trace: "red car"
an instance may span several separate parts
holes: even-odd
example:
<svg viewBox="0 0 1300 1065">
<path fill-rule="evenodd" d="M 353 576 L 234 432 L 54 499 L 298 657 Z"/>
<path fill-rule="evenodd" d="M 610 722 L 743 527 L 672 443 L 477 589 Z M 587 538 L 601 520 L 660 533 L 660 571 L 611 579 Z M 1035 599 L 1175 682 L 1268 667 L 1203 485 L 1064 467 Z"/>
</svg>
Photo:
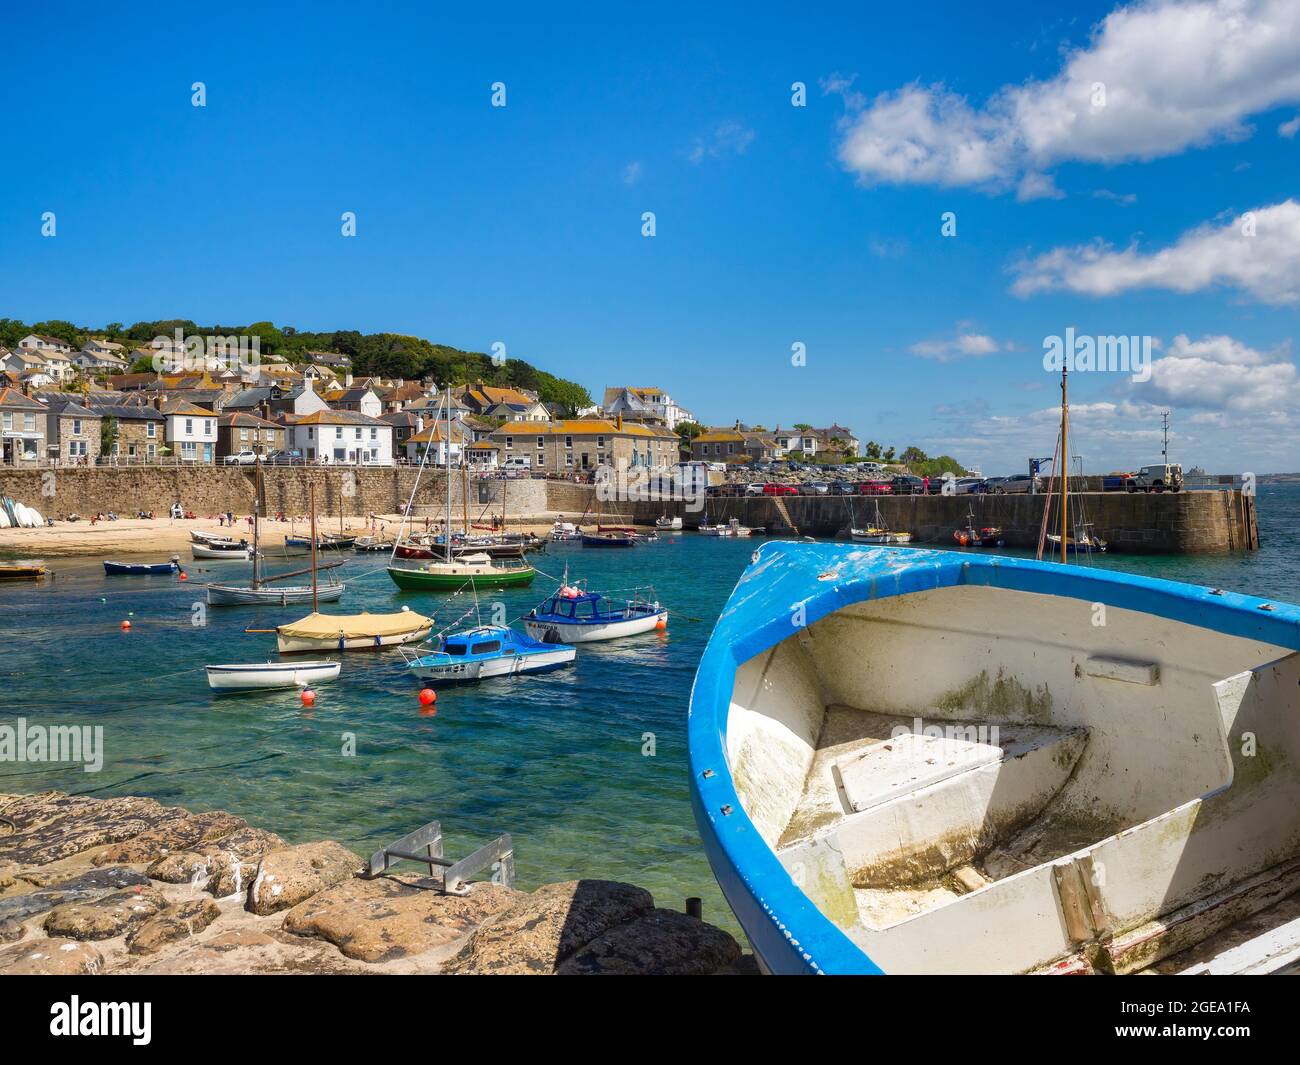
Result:
<svg viewBox="0 0 1300 1065">
<path fill-rule="evenodd" d="M 763 488 L 763 494 L 770 496 L 798 495 L 798 491 L 796 486 L 778 483 L 766 483 Z"/>
<path fill-rule="evenodd" d="M 889 495 L 892 491 L 892 483 L 889 481 L 864 481 L 859 484 L 858 488 L 860 494 L 871 495 Z"/>
</svg>

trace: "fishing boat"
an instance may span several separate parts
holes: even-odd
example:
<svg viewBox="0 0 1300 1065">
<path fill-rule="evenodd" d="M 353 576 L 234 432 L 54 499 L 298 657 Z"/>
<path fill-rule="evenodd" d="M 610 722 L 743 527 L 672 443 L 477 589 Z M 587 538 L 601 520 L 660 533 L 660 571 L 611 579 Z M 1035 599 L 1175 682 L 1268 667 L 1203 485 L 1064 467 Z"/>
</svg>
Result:
<svg viewBox="0 0 1300 1065">
<path fill-rule="evenodd" d="M 149 575 L 169 575 L 179 571 L 179 556 L 173 555 L 170 561 L 161 563 L 128 563 L 106 560 L 102 562 L 106 575 L 130 575 L 134 576 Z"/>
<path fill-rule="evenodd" d="M 190 536 L 191 542 L 195 544 L 206 545 L 212 542 L 225 543 L 230 542 L 230 538 L 224 534 L 215 534 L 204 532 L 197 530 L 190 530 Z"/>
<path fill-rule="evenodd" d="M 580 538 L 583 548 L 628 548 L 636 546 L 637 540 L 631 532 L 601 531 L 582 532 Z"/>
<path fill-rule="evenodd" d="M 912 540 L 912 534 L 908 532 L 898 532 L 891 530 L 882 515 L 881 515 L 878 500 L 875 504 L 875 521 L 865 528 L 850 527 L 850 537 L 854 542 L 881 545 L 903 545 L 910 544 Z"/>
<path fill-rule="evenodd" d="M 356 541 L 355 537 L 336 534 L 321 534 L 316 539 L 316 550 L 321 551 L 342 551 L 352 549 Z M 284 543 L 286 553 L 308 553 L 311 549 L 311 541 L 309 537 L 285 536 Z"/>
<path fill-rule="evenodd" d="M 713 536 L 732 538 L 741 538 L 750 536 L 755 530 L 740 523 L 738 518 L 732 517 L 724 524 L 715 525 L 707 528 L 701 527 L 701 531 Z"/>
<path fill-rule="evenodd" d="M 248 560 L 252 558 L 254 553 L 253 548 L 244 540 L 236 541 L 232 540 L 220 541 L 214 540 L 206 544 L 192 543 L 191 550 L 193 558 L 197 560 L 236 559 Z"/>
<path fill-rule="evenodd" d="M 464 555 L 485 555 L 491 558 L 511 558 L 522 559 L 525 554 L 525 546 L 521 541 L 505 542 L 475 538 L 467 540 L 453 537 L 451 552 L 452 558 Z M 434 559 L 447 557 L 447 550 L 443 536 L 427 540 L 408 540 L 397 543 L 394 553 L 394 557 L 408 559 Z"/>
<path fill-rule="evenodd" d="M 454 591 L 467 586 L 478 588 L 525 586 L 531 584 L 536 575 L 536 569 L 521 560 L 496 560 L 485 554 L 470 554 L 439 561 L 435 560 L 412 566 L 390 566 L 387 571 L 394 583 L 403 590 Z"/>
<path fill-rule="evenodd" d="M 20 561 L 18 562 L 0 562 L 0 581 L 39 580 L 48 575 L 48 568 L 40 561 Z"/>
<path fill-rule="evenodd" d="M 1004 547 L 1003 529 L 999 526 L 976 527 L 974 519 L 973 510 L 968 509 L 968 518 L 966 526 L 956 529 L 953 534 L 955 542 L 961 546 L 972 547 Z"/>
<path fill-rule="evenodd" d="M 340 673 L 340 663 L 329 661 L 312 661 L 308 662 L 235 664 L 211 665 L 206 667 L 208 683 L 212 689 L 222 692 L 248 691 L 281 688 L 304 687 L 335 680 Z"/>
<path fill-rule="evenodd" d="M 509 627 L 487 625 L 449 635 L 441 640 L 437 650 L 408 660 L 408 669 L 423 680 L 435 683 L 450 683 L 475 681 L 492 677 L 549 671 L 573 663 L 577 648 L 561 644 L 540 642 Z"/>
<path fill-rule="evenodd" d="M 579 541 L 582 535 L 577 525 L 571 523 L 558 521 L 553 524 L 549 539 L 554 542 Z"/>
<path fill-rule="evenodd" d="M 1070 491 L 1068 366 L 1063 366 L 1061 381 L 1061 422 L 1052 462 L 1053 468 L 1046 495 L 1036 555 L 1038 559 L 1055 557 L 1064 564 L 1071 553 L 1087 557 L 1107 551 L 1108 543 L 1094 532 L 1092 523 L 1087 519 L 1085 499 L 1082 493 Z M 1053 501 L 1057 504 L 1056 520 L 1057 533 L 1047 532 L 1053 525 Z M 1078 457 L 1080 478 L 1082 476 L 1082 459 Z M 1072 524 L 1073 534 L 1068 531 Z"/>
<path fill-rule="evenodd" d="M 1300 673 L 1300 606 L 1135 575 L 1019 558 L 777 542 L 760 548 L 724 608 L 695 676 L 687 727 L 693 804 L 708 860 L 763 969 L 775 973 L 1095 973 L 1230 971 L 1245 958 L 1266 971 L 1293 962 L 1300 942 L 1292 908 L 1274 905 L 1300 889 L 1300 735 L 1295 712 Z M 799 606 L 798 628 L 791 630 L 791 603 Z"/>
<path fill-rule="evenodd" d="M 357 538 L 353 546 L 355 552 L 387 552 L 391 553 L 395 545 L 394 540 L 380 536 L 373 536 L 365 535 Z"/>
<path fill-rule="evenodd" d="M 666 628 L 668 612 L 656 601 L 633 599 L 615 599 L 564 584 L 559 591 L 531 611 L 522 621 L 529 636 L 548 644 L 565 644 L 601 641 L 636 635 Z"/>
<path fill-rule="evenodd" d="M 683 518 L 679 515 L 670 516 L 665 514 L 655 521 L 656 528 L 661 530 L 678 531 L 682 530 L 683 526 Z"/>
</svg>

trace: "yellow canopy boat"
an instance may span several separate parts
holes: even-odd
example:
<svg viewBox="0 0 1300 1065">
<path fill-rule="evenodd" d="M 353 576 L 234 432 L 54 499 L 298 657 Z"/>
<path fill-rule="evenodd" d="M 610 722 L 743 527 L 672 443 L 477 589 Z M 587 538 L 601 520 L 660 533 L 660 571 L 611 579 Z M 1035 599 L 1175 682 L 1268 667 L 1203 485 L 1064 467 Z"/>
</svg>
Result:
<svg viewBox="0 0 1300 1065">
<path fill-rule="evenodd" d="M 367 650 L 421 641 L 432 631 L 433 619 L 405 609 L 396 613 L 363 613 L 355 615 L 334 615 L 315 612 L 296 622 L 276 627 L 279 653 Z"/>
<path fill-rule="evenodd" d="M 45 565 L 39 561 L 21 561 L 19 562 L 0 562 L 0 581 L 21 580 L 38 580 L 46 576 L 48 571 Z"/>
</svg>

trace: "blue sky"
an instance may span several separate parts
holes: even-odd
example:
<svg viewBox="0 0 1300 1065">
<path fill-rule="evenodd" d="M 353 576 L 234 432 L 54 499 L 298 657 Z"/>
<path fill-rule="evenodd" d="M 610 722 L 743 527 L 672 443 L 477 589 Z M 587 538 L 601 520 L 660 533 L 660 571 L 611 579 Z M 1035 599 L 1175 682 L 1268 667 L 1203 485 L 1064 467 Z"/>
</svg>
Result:
<svg viewBox="0 0 1300 1065">
<path fill-rule="evenodd" d="M 1074 376 L 1075 441 L 1089 468 L 1130 467 L 1159 457 L 1159 409 L 1173 409 L 1173 458 L 1219 471 L 1300 469 L 1295 339 L 1300 292 L 1300 36 L 1294 0 L 1178 2 L 1129 6 L 949 5 L 768 5 L 585 7 L 547 18 L 528 5 L 496 4 L 486 16 L 381 2 L 357 11 L 334 5 L 30 5 L 3 15 L 7 38 L 51 59 L 0 82 L 11 157 L 0 173 L 0 316 L 98 323 L 166 318 L 405 332 L 480 351 L 501 340 L 511 354 L 588 385 L 654 384 L 709 422 L 849 424 L 864 439 L 952 454 L 993 474 L 1053 450 L 1057 384 L 1042 366 L 1043 338 L 1057 333 L 1151 335 L 1157 344 L 1151 381 L 1098 372 Z M 341 212 L 357 212 L 357 237 L 340 237 Z M 57 213 L 57 237 L 41 237 L 42 212 Z M 491 84 L 506 83 L 507 107 L 491 107 Z M 194 81 L 206 83 L 207 107 L 190 106 Z M 956 213 L 957 236 L 941 236 L 943 212 Z M 642 212 L 655 212 L 656 236 L 642 237 Z M 806 107 L 790 104 L 795 81 L 807 85 Z M 793 343 L 806 344 L 807 365 L 790 365 Z"/>
</svg>

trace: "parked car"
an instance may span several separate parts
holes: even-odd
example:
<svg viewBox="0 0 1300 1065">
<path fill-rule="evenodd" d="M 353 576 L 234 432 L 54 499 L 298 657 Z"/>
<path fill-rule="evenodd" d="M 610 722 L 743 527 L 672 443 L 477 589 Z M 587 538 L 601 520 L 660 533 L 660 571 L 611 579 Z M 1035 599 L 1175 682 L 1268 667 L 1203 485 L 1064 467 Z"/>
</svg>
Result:
<svg viewBox="0 0 1300 1065">
<path fill-rule="evenodd" d="M 893 493 L 893 485 L 891 480 L 868 480 L 859 483 L 857 487 L 859 494 L 870 495 L 888 495 Z"/>
<path fill-rule="evenodd" d="M 765 494 L 765 482 L 751 482 L 745 486 L 745 495 L 750 496 L 756 496 Z"/>
<path fill-rule="evenodd" d="M 223 460 L 224 464 L 231 465 L 253 465 L 257 463 L 259 457 L 257 453 L 249 449 L 245 449 L 227 456 Z"/>
<path fill-rule="evenodd" d="M 976 489 L 977 492 L 992 494 L 1000 494 L 1000 490 L 1007 478 L 1003 477 L 986 477 Z"/>
<path fill-rule="evenodd" d="M 851 495 L 856 494 L 856 487 L 853 482 L 842 480 L 836 480 L 829 485 L 829 495 Z"/>
<path fill-rule="evenodd" d="M 891 487 L 892 494 L 922 494 L 925 489 L 925 483 L 922 478 L 912 475 L 906 475 L 900 474 L 893 477 L 889 483 Z"/>
<path fill-rule="evenodd" d="M 291 449 L 287 450 L 276 450 L 271 452 L 265 457 L 264 462 L 271 465 L 305 465 L 306 461 L 302 451 L 298 449 Z"/>
<path fill-rule="evenodd" d="M 1031 492 L 1040 490 L 1040 483 L 1038 478 L 1025 474 L 1017 474 L 1002 479 L 1002 482 L 997 490 L 997 494 L 1027 494 Z"/>
<path fill-rule="evenodd" d="M 777 483 L 772 482 L 762 486 L 762 495 L 775 496 L 797 495 L 799 490 L 793 485 Z"/>
<path fill-rule="evenodd" d="M 809 482 L 799 486 L 799 494 L 814 495 L 825 495 L 829 493 L 829 485 L 824 482 Z"/>
<path fill-rule="evenodd" d="M 1183 474 L 1181 465 L 1165 463 L 1142 466 L 1126 487 L 1128 491 L 1156 492 L 1158 493 L 1166 491 L 1179 492 L 1183 486 Z"/>
</svg>

